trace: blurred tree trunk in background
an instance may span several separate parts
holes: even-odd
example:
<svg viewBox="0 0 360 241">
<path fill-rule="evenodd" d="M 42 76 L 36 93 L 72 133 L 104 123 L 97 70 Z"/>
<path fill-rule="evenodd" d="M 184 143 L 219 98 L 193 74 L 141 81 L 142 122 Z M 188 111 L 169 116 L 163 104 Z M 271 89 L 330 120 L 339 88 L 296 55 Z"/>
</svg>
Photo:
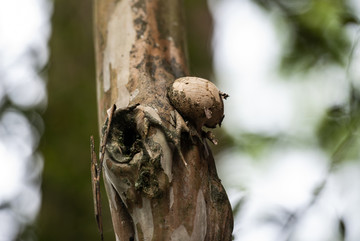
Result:
<svg viewBox="0 0 360 241">
<path fill-rule="evenodd" d="M 94 82 L 95 76 L 93 42 L 93 25 L 91 4 L 86 0 L 63 0 L 54 2 L 54 11 L 52 19 L 52 35 L 50 43 L 50 50 L 51 54 L 48 66 L 48 107 L 44 115 L 45 133 L 42 139 L 41 150 L 44 155 L 45 163 L 42 183 L 43 201 L 36 228 L 36 234 L 41 241 L 86 240 L 100 240 L 94 219 L 89 168 L 90 157 L 89 150 L 89 134 L 97 134 L 96 109 L 96 94 Z M 212 72 L 211 47 L 211 18 L 207 6 L 206 0 L 189 0 L 185 1 L 187 9 L 186 14 L 188 35 L 189 55 L 191 66 L 191 72 L 200 77 L 209 78 Z M 110 236 L 112 232 L 111 218 L 108 212 L 108 203 L 103 201 L 103 211 L 104 233 Z"/>
<path fill-rule="evenodd" d="M 175 79 L 189 74 L 186 59 L 186 42 L 182 0 L 158 0 L 154 1 L 136 0 L 96 0 L 95 5 L 95 35 L 98 103 L 100 129 L 104 131 L 109 110 L 114 103 L 117 107 L 110 129 L 104 162 L 104 179 L 108 196 L 115 235 L 117 240 L 220 240 L 224 241 L 231 240 L 233 224 L 231 207 L 224 189 L 217 175 L 214 160 L 205 140 L 195 135 L 193 143 L 189 131 L 182 131 L 179 127 L 186 125 L 183 119 L 170 104 L 166 92 Z M 188 165 L 182 163 L 182 154 Z"/>
<path fill-rule="evenodd" d="M 63 0 L 54 2 L 54 12 L 52 18 L 52 34 L 50 42 L 50 59 L 48 65 L 48 107 L 44 115 L 45 131 L 41 145 L 41 150 L 44 155 L 45 164 L 42 183 L 42 204 L 36 228 L 38 239 L 43 241 L 84 240 L 98 240 L 98 233 L 94 226 L 92 197 L 89 170 L 90 155 L 89 150 L 89 134 L 97 134 L 96 111 L 92 110 L 96 103 L 96 91 L 93 83 L 95 78 L 92 24 L 92 10 L 91 3 L 86 0 Z M 104 217 L 105 227 L 111 227 L 111 222 L 106 222 Z M 106 205 L 103 210 L 107 211 Z M 104 212 L 105 216 L 110 214 Z"/>
</svg>

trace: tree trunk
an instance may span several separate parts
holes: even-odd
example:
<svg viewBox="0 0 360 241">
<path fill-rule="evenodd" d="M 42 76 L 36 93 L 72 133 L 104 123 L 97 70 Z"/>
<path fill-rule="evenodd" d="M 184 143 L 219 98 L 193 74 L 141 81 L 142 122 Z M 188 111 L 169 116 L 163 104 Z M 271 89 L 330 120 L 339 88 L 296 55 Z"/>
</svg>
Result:
<svg viewBox="0 0 360 241">
<path fill-rule="evenodd" d="M 188 75 L 188 67 L 186 62 L 185 35 L 181 0 L 95 0 L 95 33 L 97 84 L 99 119 L 102 135 L 107 124 L 107 111 L 116 103 L 116 108 L 109 131 L 103 167 L 104 180 L 110 206 L 116 240 L 157 240 L 192 240 L 196 241 L 207 240 L 231 240 L 233 221 L 231 208 L 226 194 L 217 175 L 214 160 L 205 140 L 198 135 L 192 135 L 182 117 L 170 103 L 167 94 L 168 89 L 176 78 Z"/>
</svg>

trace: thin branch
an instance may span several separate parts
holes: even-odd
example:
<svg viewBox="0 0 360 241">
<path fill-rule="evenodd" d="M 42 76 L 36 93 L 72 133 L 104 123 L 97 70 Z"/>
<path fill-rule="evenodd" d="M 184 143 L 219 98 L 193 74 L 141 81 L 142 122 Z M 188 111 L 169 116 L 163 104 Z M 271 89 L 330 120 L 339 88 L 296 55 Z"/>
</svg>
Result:
<svg viewBox="0 0 360 241">
<path fill-rule="evenodd" d="M 100 234 L 102 240 L 104 240 L 103 235 L 102 213 L 101 202 L 100 184 L 100 180 L 105 153 L 105 149 L 107 140 L 111 125 L 113 115 L 116 109 L 116 105 L 114 104 L 111 109 L 108 119 L 107 127 L 105 131 L 102 139 L 102 143 L 100 149 L 100 158 L 99 163 L 96 156 L 94 140 L 93 136 L 90 137 L 91 160 L 91 167 L 92 185 L 94 204 L 94 208 L 95 216 L 97 224 Z"/>
</svg>

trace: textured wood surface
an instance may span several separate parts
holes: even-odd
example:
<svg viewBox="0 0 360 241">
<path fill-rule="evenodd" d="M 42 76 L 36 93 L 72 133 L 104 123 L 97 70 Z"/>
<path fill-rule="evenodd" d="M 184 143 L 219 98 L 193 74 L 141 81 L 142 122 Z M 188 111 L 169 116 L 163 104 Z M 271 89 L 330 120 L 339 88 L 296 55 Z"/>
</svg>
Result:
<svg viewBox="0 0 360 241">
<path fill-rule="evenodd" d="M 167 91 L 176 78 L 188 75 L 182 7 L 182 0 L 95 0 L 95 38 L 99 123 L 102 131 L 107 115 L 107 110 L 115 103 L 117 107 L 112 122 L 107 143 L 104 164 L 104 179 L 110 205 L 116 240 L 192 240 L 196 241 L 207 240 L 231 240 L 233 221 L 231 208 L 225 191 L 217 175 L 214 160 L 205 139 L 198 135 L 192 135 L 189 125 L 169 102 Z"/>
</svg>

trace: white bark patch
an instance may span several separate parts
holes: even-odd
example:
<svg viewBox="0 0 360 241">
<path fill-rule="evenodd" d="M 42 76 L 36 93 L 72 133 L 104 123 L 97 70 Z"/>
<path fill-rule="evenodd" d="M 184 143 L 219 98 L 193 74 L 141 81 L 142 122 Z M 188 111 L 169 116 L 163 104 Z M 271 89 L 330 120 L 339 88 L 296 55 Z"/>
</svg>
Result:
<svg viewBox="0 0 360 241">
<path fill-rule="evenodd" d="M 141 105 L 137 107 L 137 108 L 142 110 L 155 119 L 161 123 L 162 122 L 160 117 L 156 109 L 153 108 L 149 106 L 145 106 Z"/>
<path fill-rule="evenodd" d="M 171 236 L 171 237 L 170 241 L 189 241 L 190 239 L 190 237 L 185 227 L 183 226 L 185 225 L 182 225 L 180 226 L 175 230 L 173 232 Z"/>
<path fill-rule="evenodd" d="M 109 119 L 110 117 L 112 112 L 112 108 L 111 106 L 108 110 L 107 108 L 107 111 L 106 111 Z M 114 111 L 116 111 L 117 108 L 116 107 Z"/>
<path fill-rule="evenodd" d="M 169 199 L 170 199 L 169 208 L 171 209 L 174 202 L 174 194 L 173 187 L 171 187 L 170 190 L 169 196 L 170 194 Z"/>
<path fill-rule="evenodd" d="M 121 241 L 117 235 L 115 233 L 116 239 L 116 241 Z"/>
<path fill-rule="evenodd" d="M 117 207 L 115 199 L 115 191 L 113 189 L 111 180 L 108 175 L 107 172 L 108 171 L 103 172 L 104 176 L 104 179 L 106 179 L 105 184 L 108 188 L 107 187 L 108 197 L 111 208 L 115 208 L 116 212 L 117 211 Z M 106 165 L 102 166 L 105 168 L 106 168 Z"/>
<path fill-rule="evenodd" d="M 172 180 L 172 151 L 169 146 L 165 136 L 163 132 L 159 131 L 157 131 L 157 133 L 152 137 L 154 141 L 160 144 L 161 145 L 162 155 L 161 160 L 160 158 L 161 165 L 163 169 L 165 174 L 168 176 L 169 182 L 169 184 Z"/>
<path fill-rule="evenodd" d="M 199 190 L 197 198 L 196 211 L 195 217 L 194 220 L 194 224 L 192 233 L 190 241 L 202 241 L 205 239 L 206 233 L 207 222 L 206 205 L 202 190 Z"/>
<path fill-rule="evenodd" d="M 108 23 L 106 47 L 104 51 L 103 74 L 103 86 L 105 93 L 111 88 L 111 78 L 110 67 L 116 70 L 117 77 L 116 81 L 118 93 L 117 100 L 115 101 L 118 108 L 123 108 L 128 106 L 130 95 L 126 87 L 127 82 L 128 84 L 130 59 L 129 53 L 135 40 L 136 33 L 132 25 L 133 22 L 131 12 L 129 1 L 119 1 L 116 6 Z"/>
<path fill-rule="evenodd" d="M 118 96 L 116 102 L 116 106 L 119 106 L 123 108 L 128 106 L 130 101 L 130 96 L 128 90 L 125 85 L 121 86 L 118 82 L 118 88 L 117 86 L 118 92 Z"/>
<path fill-rule="evenodd" d="M 136 228 L 138 223 L 142 225 L 140 227 L 144 237 L 143 241 L 151 241 L 153 237 L 154 228 L 152 212 L 152 209 L 151 205 L 150 200 L 143 197 L 142 200 L 142 208 L 135 208 L 131 216 L 132 216 L 135 225 L 136 237 L 138 238 L 137 228 Z"/>
<path fill-rule="evenodd" d="M 138 95 L 139 91 L 139 89 L 137 89 L 133 91 L 130 96 L 130 101 L 131 101 Z"/>
</svg>

